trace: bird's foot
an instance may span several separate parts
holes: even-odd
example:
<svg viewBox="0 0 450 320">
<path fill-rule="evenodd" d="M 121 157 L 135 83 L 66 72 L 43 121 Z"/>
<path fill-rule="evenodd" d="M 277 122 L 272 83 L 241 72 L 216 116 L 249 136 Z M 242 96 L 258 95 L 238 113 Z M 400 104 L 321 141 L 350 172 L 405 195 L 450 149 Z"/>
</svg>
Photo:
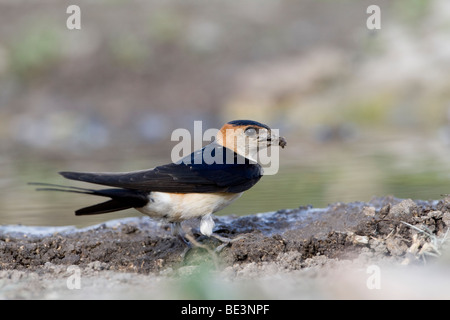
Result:
<svg viewBox="0 0 450 320">
<path fill-rule="evenodd" d="M 223 243 L 217 247 L 216 246 L 215 252 L 220 252 L 227 246 L 231 244 L 244 238 L 244 236 L 239 236 L 235 238 L 232 239 L 218 235 L 213 233 L 212 235 L 211 233 L 211 237 L 213 237 Z"/>
<path fill-rule="evenodd" d="M 189 234 L 185 234 L 184 236 L 186 241 L 185 242 L 187 245 L 186 249 L 185 249 L 181 255 L 183 261 L 186 263 L 186 261 L 187 253 L 192 250 L 190 249 L 196 248 L 200 248 L 206 250 L 211 258 L 213 263 L 214 263 L 215 268 L 218 269 L 219 268 L 219 264 L 218 257 L 215 251 L 213 250 L 207 245 L 199 242 L 193 235 Z"/>
<path fill-rule="evenodd" d="M 198 234 L 199 236 L 194 239 L 194 242 L 192 242 L 192 238 L 188 240 L 193 244 L 198 247 L 205 248 L 205 245 L 200 243 L 201 242 L 205 239 L 215 238 L 216 239 L 222 243 L 222 244 L 215 248 L 214 252 L 221 252 L 221 250 L 235 242 L 244 238 L 244 236 L 242 235 L 232 239 L 225 237 L 215 233 L 212 233 L 209 237 L 203 234 L 198 230 L 194 230 L 195 229 L 192 230 L 194 234 Z"/>
<path fill-rule="evenodd" d="M 178 235 L 178 239 L 179 239 L 184 243 L 185 247 L 183 251 L 180 255 L 182 259 L 183 260 L 184 260 L 187 254 L 192 248 L 192 242 L 184 236 L 180 235 Z"/>
<path fill-rule="evenodd" d="M 211 257 L 214 264 L 218 269 L 219 265 L 218 254 L 226 247 L 230 245 L 235 242 L 244 238 L 244 236 L 239 236 L 232 239 L 218 235 L 213 233 L 210 237 L 216 239 L 222 243 L 214 249 L 209 246 L 209 245 L 199 242 L 199 239 L 203 239 L 203 237 L 207 237 L 203 235 L 198 238 L 188 233 L 179 238 L 185 243 L 186 247 L 181 254 L 182 261 L 185 261 L 188 253 L 191 250 L 195 248 L 200 248 L 206 250 Z"/>
</svg>

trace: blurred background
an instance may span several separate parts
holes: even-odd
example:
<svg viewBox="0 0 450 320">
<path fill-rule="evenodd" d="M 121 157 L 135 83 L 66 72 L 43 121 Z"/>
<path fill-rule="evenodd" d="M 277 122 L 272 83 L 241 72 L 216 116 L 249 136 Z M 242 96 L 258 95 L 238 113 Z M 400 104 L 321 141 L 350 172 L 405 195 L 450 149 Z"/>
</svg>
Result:
<svg viewBox="0 0 450 320">
<path fill-rule="evenodd" d="M 278 129 L 288 140 L 287 148 L 280 151 L 281 163 L 278 175 L 264 177 L 257 185 L 220 214 L 250 214 L 311 204 L 319 208 L 334 202 L 367 201 L 376 196 L 392 195 L 411 199 L 437 199 L 450 191 L 450 10 L 450 2 L 445 0 L 336 1 L 298 0 L 215 0 L 83 1 L 75 1 L 81 10 L 81 30 L 69 30 L 66 26 L 68 4 L 55 0 L 40 1 L 35 3 L 3 0 L 0 4 L 0 223 L 36 225 L 87 225 L 110 219 L 140 214 L 133 211 L 86 218 L 74 217 L 73 210 L 98 202 L 92 197 L 72 194 L 37 192 L 26 182 L 35 181 L 82 186 L 86 185 L 61 179 L 57 171 L 128 171 L 149 168 L 169 162 L 171 149 L 178 143 L 170 140 L 172 131 L 178 128 L 193 130 L 194 120 L 203 120 L 203 129 L 219 128 L 228 120 L 253 119 Z M 381 30 L 368 30 L 366 22 L 370 15 L 365 11 L 371 3 L 381 7 Z"/>
</svg>

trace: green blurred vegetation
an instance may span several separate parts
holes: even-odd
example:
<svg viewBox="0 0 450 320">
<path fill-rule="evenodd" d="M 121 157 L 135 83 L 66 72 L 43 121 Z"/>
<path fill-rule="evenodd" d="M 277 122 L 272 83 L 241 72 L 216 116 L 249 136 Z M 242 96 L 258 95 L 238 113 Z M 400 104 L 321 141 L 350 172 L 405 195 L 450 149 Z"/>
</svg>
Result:
<svg viewBox="0 0 450 320">
<path fill-rule="evenodd" d="M 18 76 L 23 80 L 27 80 L 44 75 L 61 62 L 61 44 L 62 42 L 60 33 L 56 31 L 55 26 L 43 25 L 31 26 L 21 34 L 16 37 L 11 46 L 9 52 L 10 69 L 12 73 Z"/>
<path fill-rule="evenodd" d="M 401 20 L 407 23 L 413 27 L 419 23 L 420 23 L 423 18 L 428 14 L 432 5 L 432 1 L 424 0 L 398 0 L 393 2 L 395 13 L 399 16 Z"/>
</svg>

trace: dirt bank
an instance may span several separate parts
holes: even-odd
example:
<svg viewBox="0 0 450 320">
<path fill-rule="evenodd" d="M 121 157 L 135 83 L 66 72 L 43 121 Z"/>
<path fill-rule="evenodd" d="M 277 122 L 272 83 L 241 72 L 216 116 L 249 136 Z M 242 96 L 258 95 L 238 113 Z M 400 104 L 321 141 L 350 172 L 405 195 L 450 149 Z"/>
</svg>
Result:
<svg viewBox="0 0 450 320">
<path fill-rule="evenodd" d="M 71 275 L 69 266 L 75 266 L 83 275 L 84 287 L 91 287 L 90 294 L 85 293 L 69 297 L 90 297 L 100 290 L 109 297 L 102 288 L 124 283 L 134 288 L 131 297 L 144 290 L 142 284 L 153 287 L 163 278 L 167 281 L 187 274 L 191 275 L 205 268 L 225 279 L 249 278 L 279 275 L 307 274 L 313 270 L 330 270 L 337 266 L 346 268 L 350 265 L 366 266 L 370 264 L 415 267 L 439 259 L 450 224 L 450 198 L 433 201 L 414 201 L 387 197 L 374 199 L 370 202 L 336 203 L 322 209 L 303 207 L 241 217 L 228 216 L 216 218 L 216 232 L 225 237 L 242 237 L 218 253 L 213 252 L 220 242 L 213 239 L 198 239 L 205 248 L 194 248 L 182 259 L 184 245 L 170 234 L 168 225 L 155 222 L 146 217 L 116 220 L 103 224 L 82 229 L 72 227 L 50 228 L 43 227 L 5 226 L 0 227 L 0 293 L 7 298 L 33 297 L 37 293 L 45 291 L 44 298 L 61 298 L 61 291 L 48 291 L 42 281 L 53 280 L 51 288 L 64 288 L 67 294 L 67 278 Z M 164 290 L 154 291 L 154 297 L 165 297 Z M 188 230 L 197 225 L 197 220 L 183 226 Z M 25 283 L 27 288 L 34 286 L 34 290 L 25 290 L 19 283 Z"/>
</svg>

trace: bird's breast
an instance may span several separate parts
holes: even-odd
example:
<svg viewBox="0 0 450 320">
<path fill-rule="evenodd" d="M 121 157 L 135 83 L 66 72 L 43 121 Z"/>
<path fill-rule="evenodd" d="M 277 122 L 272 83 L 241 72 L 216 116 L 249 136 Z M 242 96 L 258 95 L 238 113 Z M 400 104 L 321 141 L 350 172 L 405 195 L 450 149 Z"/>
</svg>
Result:
<svg viewBox="0 0 450 320">
<path fill-rule="evenodd" d="M 224 208 L 240 197 L 243 193 L 185 193 L 187 194 L 179 193 L 151 192 L 149 195 L 149 201 L 147 205 L 141 208 L 136 208 L 141 212 L 151 217 L 156 218 L 166 219 L 170 221 L 181 221 L 214 213 Z"/>
</svg>

